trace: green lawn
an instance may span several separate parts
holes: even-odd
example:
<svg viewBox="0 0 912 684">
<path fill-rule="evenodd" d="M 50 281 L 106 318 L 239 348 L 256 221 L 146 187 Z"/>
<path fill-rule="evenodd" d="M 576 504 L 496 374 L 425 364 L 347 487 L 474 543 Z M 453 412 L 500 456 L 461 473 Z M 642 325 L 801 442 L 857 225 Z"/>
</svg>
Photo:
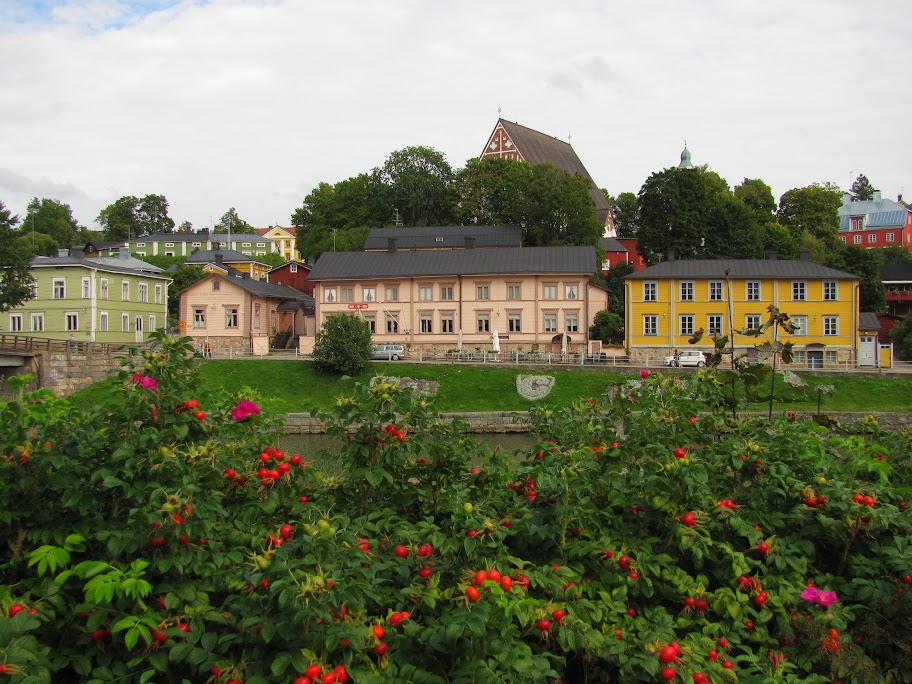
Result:
<svg viewBox="0 0 912 684">
<path fill-rule="evenodd" d="M 541 404 L 566 407 L 573 399 L 600 395 L 608 384 L 639 377 L 634 372 L 619 373 L 602 370 L 556 369 L 544 371 L 491 366 L 384 363 L 373 363 L 367 372 L 356 378 L 340 378 L 318 374 L 309 362 L 277 360 L 214 360 L 202 362 L 200 369 L 202 381 L 214 388 L 234 391 L 246 386 L 255 389 L 264 400 L 264 407 L 275 413 L 309 412 L 312 408 L 328 408 L 336 396 L 345 394 L 358 382 L 367 382 L 376 373 L 439 381 L 436 405 L 441 412 L 484 411 L 526 411 L 535 403 L 518 396 L 514 380 L 518 374 L 540 373 L 555 376 L 554 390 Z M 822 410 L 871 412 L 906 411 L 912 409 L 912 379 L 838 375 L 822 376 L 803 374 L 808 386 L 804 401 L 776 404 L 774 410 L 816 410 L 816 384 L 835 385 L 835 393 L 823 397 Z M 105 383 L 98 383 L 74 395 L 74 399 L 83 405 L 103 403 L 109 395 Z"/>
</svg>

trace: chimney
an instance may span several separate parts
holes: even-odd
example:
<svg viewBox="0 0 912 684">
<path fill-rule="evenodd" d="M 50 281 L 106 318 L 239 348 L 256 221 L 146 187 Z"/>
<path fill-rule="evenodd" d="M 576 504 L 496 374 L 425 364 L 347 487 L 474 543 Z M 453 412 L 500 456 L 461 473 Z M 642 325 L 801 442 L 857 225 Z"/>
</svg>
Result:
<svg viewBox="0 0 912 684">
<path fill-rule="evenodd" d="M 842 197 L 843 203 L 844 204 L 849 204 L 852 200 L 852 195 L 848 193 L 843 193 Z"/>
<path fill-rule="evenodd" d="M 397 249 L 397 240 L 393 237 L 389 237 L 387 241 L 387 253 L 395 253 Z"/>
<path fill-rule="evenodd" d="M 873 193 L 873 198 L 871 198 L 875 201 L 880 201 L 882 198 L 882 194 L 880 190 L 874 190 Z"/>
<path fill-rule="evenodd" d="M 58 252 L 57 256 L 60 257 L 65 257 L 69 256 L 69 250 L 65 249 L 57 249 Z"/>
<path fill-rule="evenodd" d="M 126 260 L 130 258 L 130 254 L 128 246 L 122 246 L 118 248 L 118 258 L 121 260 Z"/>
<path fill-rule="evenodd" d="M 770 260 L 777 260 L 778 258 L 778 252 L 775 250 L 771 250 L 767 252 L 767 259 Z"/>
<path fill-rule="evenodd" d="M 465 236 L 465 249 L 470 250 L 474 249 L 475 247 L 476 238 L 473 236 Z"/>
<path fill-rule="evenodd" d="M 805 262 L 809 261 L 810 251 L 808 250 L 801 250 L 799 253 L 799 260 Z"/>
<path fill-rule="evenodd" d="M 671 262 L 671 261 L 675 261 L 676 257 L 676 253 L 674 249 L 671 248 L 667 250 L 666 255 L 666 261 Z"/>
</svg>

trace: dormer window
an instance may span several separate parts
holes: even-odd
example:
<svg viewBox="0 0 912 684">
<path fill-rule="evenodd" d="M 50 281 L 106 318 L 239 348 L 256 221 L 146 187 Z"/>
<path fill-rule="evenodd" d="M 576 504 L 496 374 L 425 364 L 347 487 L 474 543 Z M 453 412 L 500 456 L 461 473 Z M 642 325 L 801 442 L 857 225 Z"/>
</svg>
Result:
<svg viewBox="0 0 912 684">
<path fill-rule="evenodd" d="M 853 231 L 864 230 L 864 216 L 859 216 L 855 217 L 850 217 L 850 230 Z"/>
</svg>

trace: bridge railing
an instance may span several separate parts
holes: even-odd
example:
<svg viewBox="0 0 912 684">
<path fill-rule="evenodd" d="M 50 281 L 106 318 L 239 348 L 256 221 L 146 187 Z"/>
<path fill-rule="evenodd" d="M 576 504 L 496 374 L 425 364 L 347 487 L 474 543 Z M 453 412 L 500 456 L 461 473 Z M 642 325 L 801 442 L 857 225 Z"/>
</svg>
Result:
<svg viewBox="0 0 912 684">
<path fill-rule="evenodd" d="M 0 334 L 0 349 L 11 351 L 36 352 L 75 353 L 94 355 L 109 355 L 118 351 L 126 345 L 119 343 L 108 343 L 48 338 L 11 334 Z M 139 348 L 149 346 L 146 344 L 134 344 Z"/>
</svg>

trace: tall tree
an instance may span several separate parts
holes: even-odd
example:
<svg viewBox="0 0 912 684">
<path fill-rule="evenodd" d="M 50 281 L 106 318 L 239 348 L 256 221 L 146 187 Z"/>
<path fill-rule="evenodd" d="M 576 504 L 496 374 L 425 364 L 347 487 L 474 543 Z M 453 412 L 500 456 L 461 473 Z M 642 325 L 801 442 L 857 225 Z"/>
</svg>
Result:
<svg viewBox="0 0 912 684">
<path fill-rule="evenodd" d="M 177 233 L 188 234 L 192 232 L 192 223 L 188 220 L 183 220 L 179 225 L 177 229 Z"/>
<path fill-rule="evenodd" d="M 386 188 L 391 211 L 404 226 L 418 226 L 447 225 L 451 220 L 452 213 L 449 201 L 448 187 L 454 176 L 453 169 L 441 153 L 431 148 L 420 146 L 412 146 L 391 153 L 382 167 L 378 170 L 379 178 Z"/>
<path fill-rule="evenodd" d="M 222 233 L 255 233 L 256 229 L 238 216 L 235 208 L 231 207 L 227 212 L 225 212 L 215 226 L 215 232 Z"/>
<path fill-rule="evenodd" d="M 137 217 L 143 231 L 143 235 L 147 235 L 174 232 L 175 222 L 168 216 L 169 205 L 168 201 L 164 195 L 154 194 L 147 194 L 140 200 L 137 210 Z"/>
<path fill-rule="evenodd" d="M 777 215 L 778 221 L 795 235 L 799 235 L 803 231 L 822 239 L 838 239 L 839 221 L 838 209 L 842 206 L 842 195 L 838 188 L 830 184 L 821 185 L 815 183 L 810 186 L 788 190 L 780 199 Z"/>
<path fill-rule="evenodd" d="M 123 242 L 143 235 L 137 214 L 140 203 L 139 197 L 131 196 L 123 196 L 100 211 L 95 221 L 102 227 L 105 240 L 116 242 Z"/>
<path fill-rule="evenodd" d="M 869 180 L 864 174 L 860 174 L 855 180 L 852 185 L 849 193 L 853 201 L 871 200 L 874 196 L 875 189 L 871 184 Z"/>
<path fill-rule="evenodd" d="M 33 280 L 30 274 L 29 265 L 31 255 L 28 250 L 24 248 L 14 231 L 19 221 L 18 215 L 14 215 L 6 208 L 4 203 L 0 200 L 0 312 L 4 312 L 19 305 L 30 297 Z"/>
<path fill-rule="evenodd" d="M 880 272 L 883 261 L 883 256 L 879 250 L 872 250 L 844 244 L 837 240 L 832 243 L 828 255 L 823 262 L 825 265 L 852 273 L 860 278 L 859 293 L 859 307 L 860 311 L 881 313 L 886 311 L 885 289 L 880 277 Z"/>
<path fill-rule="evenodd" d="M 712 196 L 709 217 L 710 229 L 706 231 L 703 243 L 702 256 L 709 259 L 730 258 L 740 259 L 761 257 L 763 252 L 762 247 L 764 231 L 749 207 L 731 193 L 718 193 Z"/>
<path fill-rule="evenodd" d="M 82 229 L 73 216 L 72 210 L 68 205 L 57 200 L 45 198 L 33 198 L 29 204 L 23 224 L 39 233 L 43 233 L 52 237 L 60 248 L 69 249 L 74 245 Z"/>
<path fill-rule="evenodd" d="M 759 224 L 764 224 L 775 220 L 776 204 L 771 188 L 763 180 L 745 178 L 742 183 L 734 187 L 734 196 L 744 203 L 753 213 Z"/>
<path fill-rule="evenodd" d="M 608 197 L 611 205 L 616 230 L 619 237 L 637 237 L 639 228 L 639 208 L 637 195 L 631 192 L 622 192 L 615 198 Z"/>
</svg>

